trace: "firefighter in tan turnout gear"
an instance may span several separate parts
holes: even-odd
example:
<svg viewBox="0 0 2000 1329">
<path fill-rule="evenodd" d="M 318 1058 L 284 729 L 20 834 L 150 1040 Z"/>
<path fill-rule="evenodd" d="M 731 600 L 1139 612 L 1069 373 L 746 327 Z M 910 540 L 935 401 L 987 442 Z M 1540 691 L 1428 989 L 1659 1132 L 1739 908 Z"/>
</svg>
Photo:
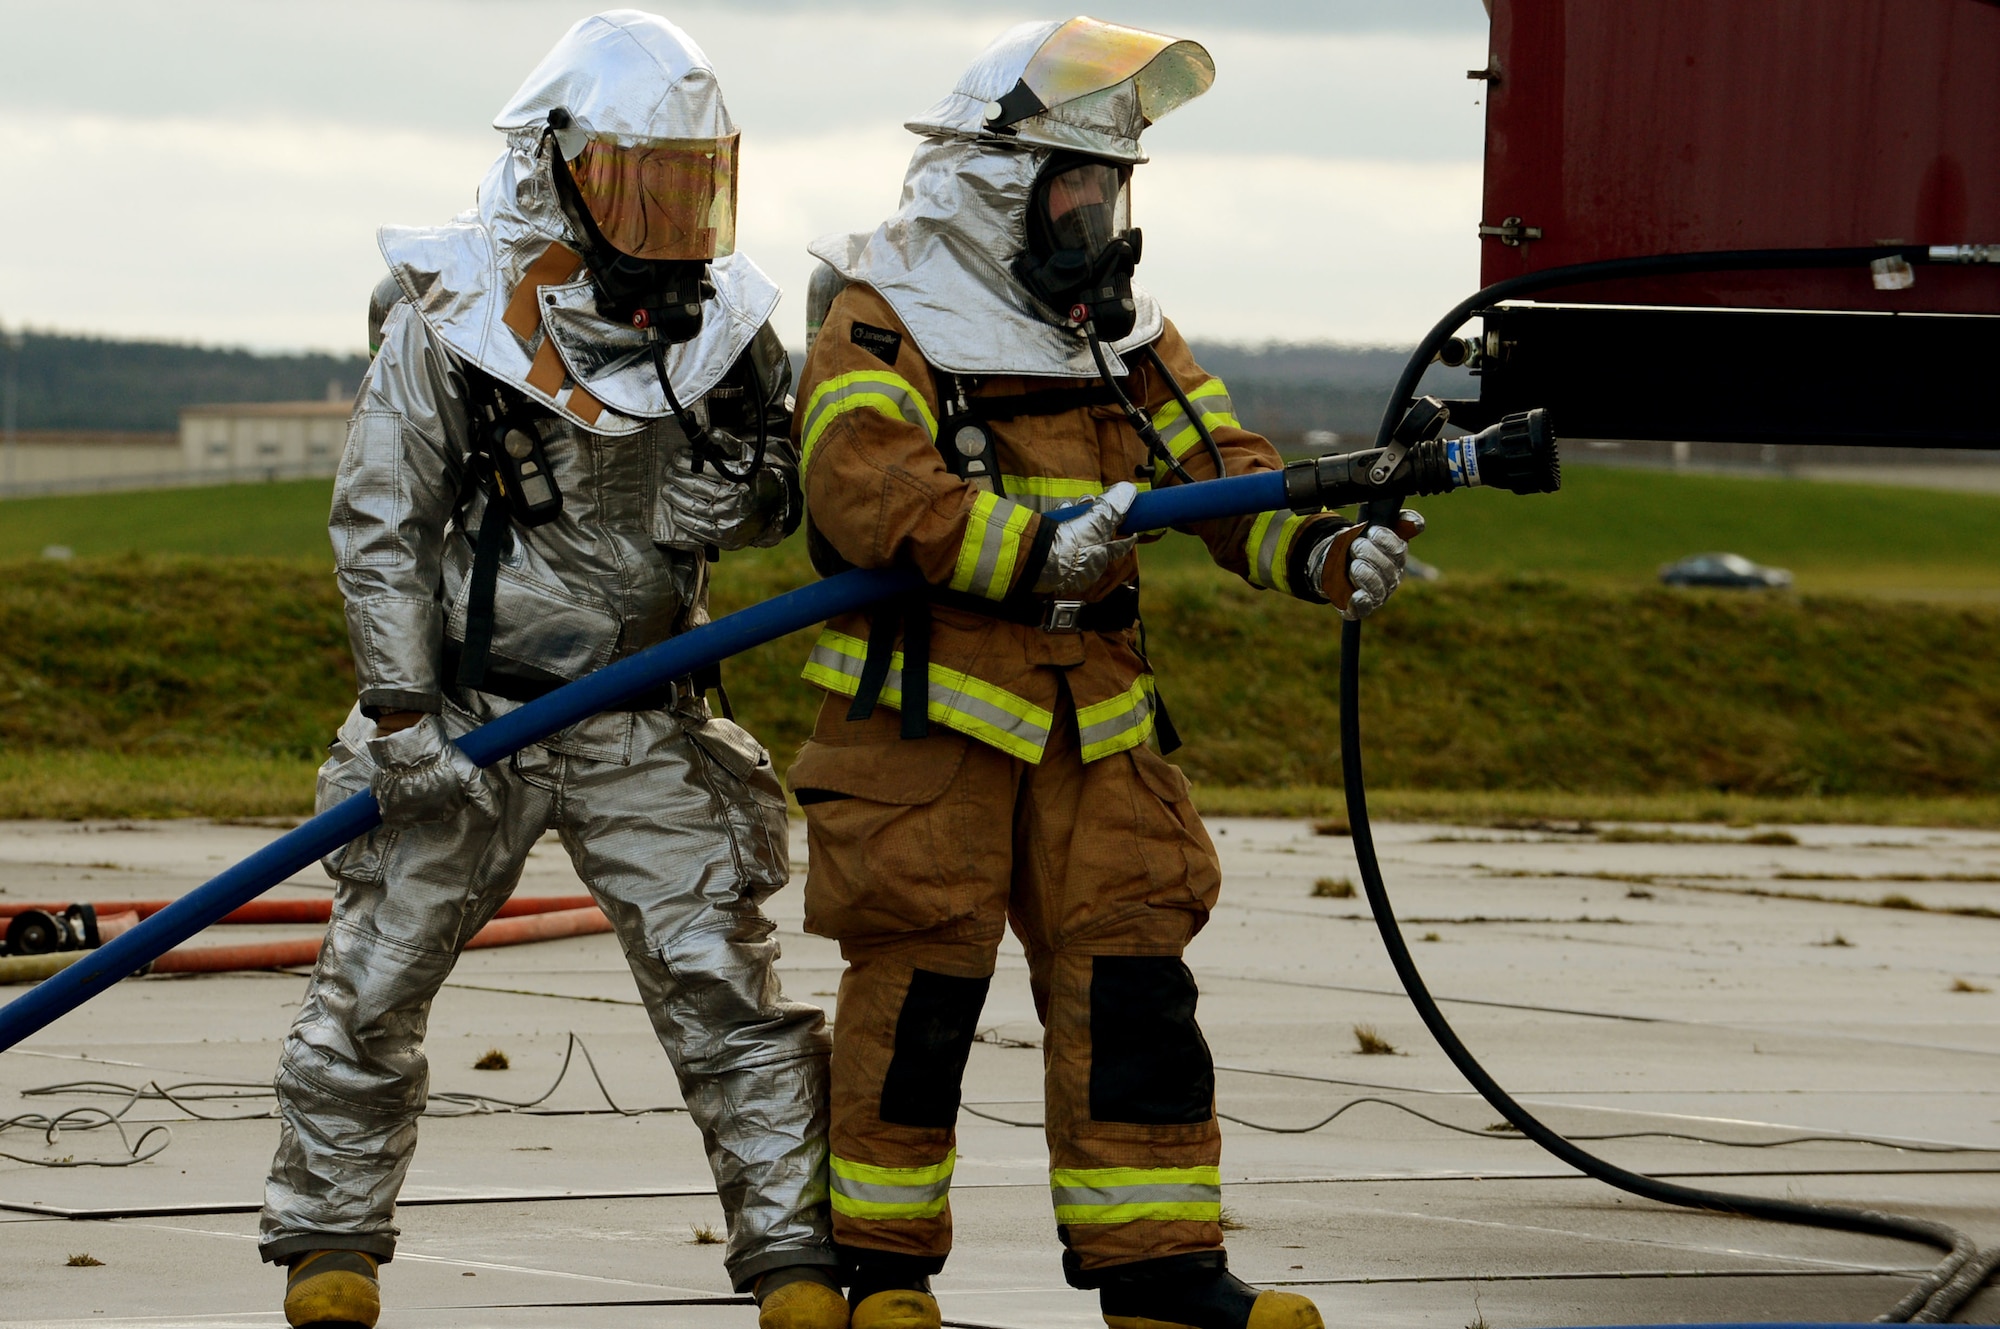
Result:
<svg viewBox="0 0 2000 1329">
<path fill-rule="evenodd" d="M 1142 129 L 1210 86 L 1214 66 L 1199 45 L 1086 19 L 1021 25 L 994 42 L 946 99 L 908 127 L 921 135 L 897 215 L 875 232 L 820 241 L 812 344 L 795 417 L 815 565 L 916 568 L 930 592 L 830 622 L 813 649 L 804 677 L 830 694 L 789 778 L 810 824 L 807 928 L 840 941 L 846 962 L 833 1050 L 832 1209 L 857 1329 L 918 1329 L 941 1322 L 927 1284 L 952 1247 L 949 1199 L 960 1081 L 1006 925 L 1022 940 L 1043 1025 L 1051 1192 L 1067 1280 L 1098 1292 L 1107 1323 L 1127 1329 L 1312 1329 L 1321 1319 L 1305 1297 L 1248 1287 L 1225 1269 L 1212 1059 L 1195 1020 L 1196 986 L 1180 955 L 1217 900 L 1220 866 L 1178 769 L 1153 749 L 1175 742 L 1143 650 L 1134 541 L 1116 530 L 1138 488 L 1279 467 L 1272 446 L 1237 423 L 1228 394 L 1130 277 L 1141 248 L 1127 202 Z M 1406 512 L 1396 531 L 1280 512 L 1194 526 L 1218 563 L 1254 584 L 1365 615 L 1394 591 L 1418 517 Z M 1082 502 L 1090 511 L 1062 524 L 1040 514 Z"/>
</svg>

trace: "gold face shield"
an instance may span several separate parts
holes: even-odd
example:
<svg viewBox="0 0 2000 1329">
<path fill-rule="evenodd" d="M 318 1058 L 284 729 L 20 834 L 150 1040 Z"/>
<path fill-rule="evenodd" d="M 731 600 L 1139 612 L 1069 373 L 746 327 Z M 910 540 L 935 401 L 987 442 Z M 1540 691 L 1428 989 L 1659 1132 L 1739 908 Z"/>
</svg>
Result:
<svg viewBox="0 0 2000 1329">
<path fill-rule="evenodd" d="M 737 156 L 740 134 L 705 140 L 654 140 L 630 144 L 593 137 L 567 166 L 578 195 L 607 242 L 623 254 L 646 260 L 711 261 L 734 252 L 737 195 Z"/>
<path fill-rule="evenodd" d="M 1053 32 L 1029 61 L 1021 80 L 1045 106 L 1052 108 L 1115 89 L 1129 81 L 1147 124 L 1155 123 L 1167 113 L 1207 91 L 1214 78 L 1214 66 L 1206 51 L 1195 43 L 1089 18 L 1076 18 Z"/>
</svg>

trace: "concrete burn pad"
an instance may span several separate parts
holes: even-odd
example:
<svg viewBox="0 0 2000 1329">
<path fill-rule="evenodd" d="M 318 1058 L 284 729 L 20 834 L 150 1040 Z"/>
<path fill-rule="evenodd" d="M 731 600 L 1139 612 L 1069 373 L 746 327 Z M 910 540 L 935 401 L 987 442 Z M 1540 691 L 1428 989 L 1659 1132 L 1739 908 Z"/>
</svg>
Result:
<svg viewBox="0 0 2000 1329">
<path fill-rule="evenodd" d="M 1405 825 L 1379 832 L 1399 916 L 1446 1014 L 1503 1083 L 1565 1133 L 1628 1136 L 1589 1144 L 1620 1164 L 1709 1186 L 1883 1208 L 1961 1225 L 1987 1244 L 2000 1240 L 2000 995 L 1962 989 L 2000 986 L 2000 920 L 1971 915 L 1999 903 L 2000 836 L 1862 827 L 1788 828 L 1796 845 L 1718 827 L 1643 827 L 1619 837 Z M 1333 1323 L 1455 1326 L 1871 1317 L 1894 1301 L 1933 1253 L 1907 1243 L 1660 1208 L 1579 1177 L 1506 1132 L 1435 1047 L 1396 984 L 1361 901 L 1313 896 L 1315 880 L 1356 876 L 1350 843 L 1294 821 L 1215 822 L 1227 874 L 1224 901 L 1190 952 L 1218 1070 L 1218 1104 L 1227 1121 L 1224 1170 L 1233 1267 L 1250 1279 L 1309 1291 Z M 427 1048 L 440 1103 L 422 1125 L 383 1326 L 754 1325 L 696 1230 L 721 1228 L 706 1164 L 613 940 L 600 936 L 467 954 L 437 1003 Z M 130 1135 L 164 1123 L 175 1138 L 154 1160 L 125 1169 L 50 1169 L 0 1161 L 0 1325 L 277 1326 L 278 1275 L 254 1260 L 255 1210 L 276 1129 L 263 1093 L 305 981 L 292 973 L 129 981 L 0 1058 L 0 1116 L 122 1106 L 116 1086 L 163 1085 L 209 1122 L 156 1095 L 124 1109 Z M 968 1067 L 954 1208 L 960 1253 L 937 1284 L 950 1323 L 999 1326 L 1098 1325 L 1093 1298 L 1062 1285 L 1046 1186 L 1039 1041 L 1019 947 L 1009 941 Z M 273 828 L 188 823 L 0 825 L 0 900 L 172 897 L 270 839 Z M 776 897 L 788 992 L 837 1012 L 838 948 L 802 933 L 796 888 Z M 30 1158 L 118 1158 L 111 1132 L 66 1130 L 53 1148 L 18 1127 L 0 1135 L 0 1149 Z M 522 891 L 565 895 L 582 889 L 553 841 L 538 847 Z M 574 1034 L 593 1055 L 602 1090 L 579 1058 L 538 1108 L 507 1111 L 550 1090 Z M 311 929 L 231 929 L 203 941 L 311 935 Z M 1364 1056 L 1353 1026 L 1370 1025 L 1397 1052 Z M 1677 1135 L 1765 1145 L 1797 1135 L 1867 1136 L 1744 1149 Z M 325 878 L 308 870 L 280 892 L 325 897 Z M 24 1091 L 83 1079 L 102 1092 L 25 1096 Z M 175 1086 L 213 1080 L 229 1098 L 188 1098 Z M 508 1053 L 509 1071 L 471 1069 L 489 1046 Z M 1969 1315 L 1993 1321 L 2000 1293 L 1987 1292 Z M 1894 893 L 1925 908 L 1881 908 Z"/>
</svg>

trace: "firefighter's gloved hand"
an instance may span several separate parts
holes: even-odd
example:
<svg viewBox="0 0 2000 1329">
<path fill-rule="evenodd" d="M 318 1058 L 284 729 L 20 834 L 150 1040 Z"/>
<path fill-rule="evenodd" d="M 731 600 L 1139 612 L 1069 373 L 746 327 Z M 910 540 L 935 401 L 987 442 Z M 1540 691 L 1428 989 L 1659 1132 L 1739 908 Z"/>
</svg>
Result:
<svg viewBox="0 0 2000 1329">
<path fill-rule="evenodd" d="M 1424 519 L 1416 511 L 1403 509 L 1394 528 L 1357 525 L 1346 528 L 1315 550 L 1308 560 L 1307 571 L 1329 601 L 1349 620 L 1366 619 L 1394 593 L 1403 578 L 1409 542 L 1425 530 Z"/>
<path fill-rule="evenodd" d="M 471 804 L 491 816 L 498 812 L 482 771 L 451 742 L 441 717 L 426 714 L 418 724 L 368 740 L 369 754 L 377 770 L 370 783 L 386 826 L 397 829 L 450 819 Z"/>
<path fill-rule="evenodd" d="M 1057 525 L 1046 559 L 1033 588 L 1036 593 L 1061 597 L 1078 595 L 1096 584 L 1114 562 L 1125 557 L 1136 544 L 1136 537 L 1119 537 L 1116 532 L 1139 492 L 1133 484 L 1122 480 L 1091 501 L 1087 513 Z"/>
<path fill-rule="evenodd" d="M 722 476 L 710 465 L 696 472 L 689 451 L 675 454 L 663 490 L 657 544 L 694 553 L 710 546 L 725 551 L 777 545 L 797 527 L 804 512 L 795 465 L 787 441 L 772 439 L 763 466 L 743 484 Z M 747 446 L 728 459 L 731 469 L 740 473 L 755 450 Z M 722 442 L 728 439 L 716 430 L 710 436 Z"/>
</svg>

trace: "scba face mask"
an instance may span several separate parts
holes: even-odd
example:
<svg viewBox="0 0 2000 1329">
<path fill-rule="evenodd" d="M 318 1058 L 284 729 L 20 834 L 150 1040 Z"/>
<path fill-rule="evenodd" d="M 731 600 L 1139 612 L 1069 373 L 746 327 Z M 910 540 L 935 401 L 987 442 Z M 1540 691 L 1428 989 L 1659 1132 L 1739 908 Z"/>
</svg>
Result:
<svg viewBox="0 0 2000 1329">
<path fill-rule="evenodd" d="M 734 251 L 738 136 L 698 140 L 630 140 L 590 135 L 574 127 L 566 110 L 550 111 L 547 144 L 559 200 L 574 228 L 597 295 L 597 309 L 604 318 L 650 331 L 667 344 L 689 341 L 701 331 L 703 302 L 715 294 L 707 272 L 709 262 Z"/>
<path fill-rule="evenodd" d="M 1049 161 L 1036 182 L 1029 209 L 1027 227 L 1028 249 L 1014 260 L 1013 273 L 1022 286 L 1072 327 L 1089 328 L 1101 340 L 1115 342 L 1130 334 L 1137 320 L 1131 280 L 1142 254 L 1142 233 L 1130 225 L 1130 166 L 1071 154 L 1061 154 Z"/>
</svg>

